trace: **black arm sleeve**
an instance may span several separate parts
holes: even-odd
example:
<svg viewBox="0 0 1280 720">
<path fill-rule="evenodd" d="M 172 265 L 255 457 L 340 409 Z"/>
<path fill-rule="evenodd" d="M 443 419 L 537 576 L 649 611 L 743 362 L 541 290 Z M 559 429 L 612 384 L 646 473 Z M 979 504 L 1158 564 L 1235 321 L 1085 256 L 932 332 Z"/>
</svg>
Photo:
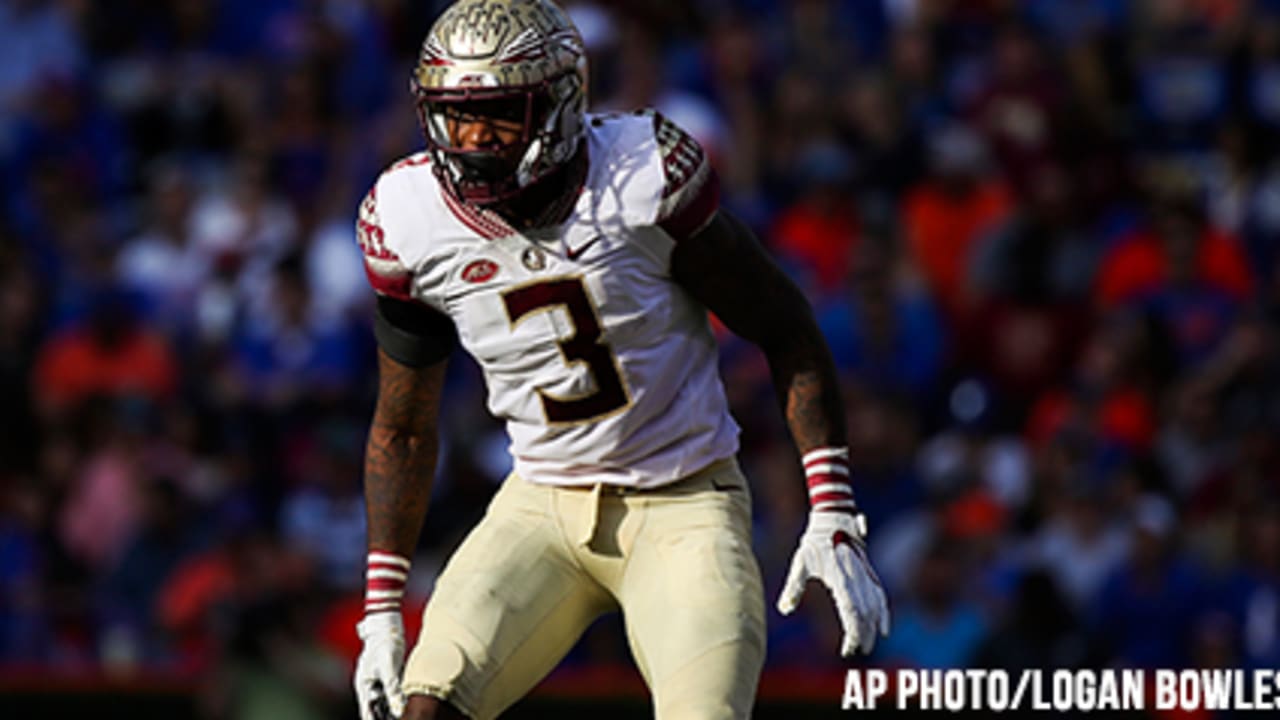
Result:
<svg viewBox="0 0 1280 720">
<path fill-rule="evenodd" d="M 447 358 L 457 344 L 456 328 L 447 316 L 428 306 L 416 302 L 400 300 L 385 296 L 378 296 L 375 313 L 375 336 L 379 345 L 391 358 L 404 365 L 417 368 L 430 366 Z"/>
</svg>

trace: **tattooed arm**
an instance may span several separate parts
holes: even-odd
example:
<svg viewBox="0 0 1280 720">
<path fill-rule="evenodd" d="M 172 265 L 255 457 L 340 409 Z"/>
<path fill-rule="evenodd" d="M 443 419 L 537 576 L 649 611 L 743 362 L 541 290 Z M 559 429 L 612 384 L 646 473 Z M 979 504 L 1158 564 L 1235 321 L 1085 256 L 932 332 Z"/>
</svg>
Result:
<svg viewBox="0 0 1280 720">
<path fill-rule="evenodd" d="M 405 364 L 388 353 L 386 346 L 412 349 L 413 340 L 398 342 L 381 315 L 378 322 L 380 345 L 378 352 L 379 378 L 378 398 L 367 442 L 364 479 L 368 532 L 365 615 L 355 628 L 363 644 L 354 675 L 354 685 L 362 720 L 402 715 L 406 700 L 400 684 L 405 643 L 401 611 L 401 600 L 430 495 L 438 447 L 436 422 L 446 362 L 443 358 L 424 365 Z"/>
<path fill-rule="evenodd" d="M 677 281 L 736 334 L 760 346 L 768 359 L 775 389 L 794 440 L 802 455 L 818 447 L 847 444 L 844 416 L 833 360 L 814 318 L 810 305 L 799 288 L 775 265 L 742 222 L 721 210 L 702 231 L 678 243 L 672 257 L 672 272 Z"/>
<path fill-rule="evenodd" d="M 857 510 L 849 477 L 849 459 L 844 419 L 833 361 L 804 295 L 771 261 L 748 230 L 738 221 L 721 210 L 703 230 L 676 245 L 672 260 L 673 276 L 733 331 L 760 346 L 766 354 L 790 431 L 802 456 L 811 507 L 808 522 L 793 559 L 777 605 L 780 612 L 787 615 L 799 605 L 809 579 L 817 579 L 829 589 L 844 631 L 840 654 L 871 653 L 878 635 L 889 634 L 890 616 L 885 593 L 865 551 L 866 520 Z"/>
<path fill-rule="evenodd" d="M 385 350 L 378 349 L 379 387 L 377 402 L 367 441 L 364 477 L 369 549 L 393 553 L 405 557 L 411 557 L 420 533 L 430 494 L 438 450 L 437 421 L 439 402 L 447 361 L 443 360 L 422 368 L 407 366 L 389 356 Z"/>
</svg>

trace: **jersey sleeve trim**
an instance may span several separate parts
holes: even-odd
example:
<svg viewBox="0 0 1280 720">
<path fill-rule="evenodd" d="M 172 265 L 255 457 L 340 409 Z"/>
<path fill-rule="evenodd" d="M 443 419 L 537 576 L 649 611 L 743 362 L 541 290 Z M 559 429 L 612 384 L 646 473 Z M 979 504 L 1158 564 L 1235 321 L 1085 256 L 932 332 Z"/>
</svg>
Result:
<svg viewBox="0 0 1280 720">
<path fill-rule="evenodd" d="M 693 236 L 705 227 L 711 220 L 719 206 L 719 180 L 713 169 L 707 166 L 707 178 L 703 181 L 697 192 L 680 206 L 658 222 L 659 226 L 678 242 Z"/>
<path fill-rule="evenodd" d="M 694 234 L 710 221 L 719 205 L 719 180 L 706 154 L 698 142 L 683 130 L 659 113 L 654 112 L 654 131 L 662 166 L 664 183 L 655 222 L 678 242 Z"/>
<path fill-rule="evenodd" d="M 377 186 L 375 185 L 360 203 L 356 227 L 356 237 L 363 254 L 366 274 L 370 284 L 377 294 L 401 300 L 411 300 L 412 274 L 396 253 L 387 246 L 385 232 L 377 207 Z"/>
</svg>

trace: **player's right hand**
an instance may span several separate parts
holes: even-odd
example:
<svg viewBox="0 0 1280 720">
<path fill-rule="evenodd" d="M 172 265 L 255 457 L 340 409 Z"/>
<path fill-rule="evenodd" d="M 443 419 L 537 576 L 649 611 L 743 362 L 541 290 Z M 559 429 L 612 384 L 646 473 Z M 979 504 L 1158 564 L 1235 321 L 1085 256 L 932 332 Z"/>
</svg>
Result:
<svg viewBox="0 0 1280 720">
<path fill-rule="evenodd" d="M 384 714 L 388 709 L 392 717 L 398 718 L 403 714 L 406 702 L 401 686 L 401 674 L 403 667 L 405 644 L 403 622 L 399 611 L 369 613 L 356 626 L 357 633 L 364 644 L 355 668 L 354 683 L 361 720 L 390 720 Z"/>
<path fill-rule="evenodd" d="M 890 615 L 883 587 L 868 557 L 865 544 L 866 530 L 865 516 L 843 512 L 813 511 L 795 554 L 777 606 L 782 615 L 793 613 L 804 593 L 807 580 L 813 578 L 825 585 L 833 598 L 844 634 L 841 646 L 841 656 L 852 657 L 858 649 L 868 655 L 874 647 L 878 634 L 888 636 L 890 628 Z"/>
</svg>

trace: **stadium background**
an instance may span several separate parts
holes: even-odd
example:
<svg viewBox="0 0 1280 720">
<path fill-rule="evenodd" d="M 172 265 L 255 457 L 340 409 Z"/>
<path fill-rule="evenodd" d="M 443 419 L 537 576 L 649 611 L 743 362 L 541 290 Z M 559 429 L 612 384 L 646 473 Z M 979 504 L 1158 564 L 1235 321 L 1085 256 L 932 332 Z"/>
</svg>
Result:
<svg viewBox="0 0 1280 720">
<path fill-rule="evenodd" d="M 724 180 L 724 204 L 745 219 L 810 296 L 846 381 L 857 496 L 870 517 L 873 555 L 890 592 L 895 631 L 866 662 L 883 667 L 1280 666 L 1280 252 L 1280 3 L 1242 0 L 737 0 L 570 3 L 591 50 L 593 108 L 659 107 L 707 146 Z M 382 167 L 421 144 L 406 88 L 417 46 L 442 3 L 374 0 L 4 0 L 0 12 L 0 709 L 47 716 L 252 718 L 354 718 L 349 684 L 364 554 L 359 468 L 374 384 L 370 302 L 352 232 L 356 202 Z M 755 542 L 772 601 L 805 516 L 803 488 L 760 353 L 723 333 L 723 367 L 755 496 Z M 502 428 L 486 415 L 476 368 L 459 356 L 450 370 L 439 478 L 410 589 L 420 605 L 442 560 L 476 518 L 507 465 Z M 840 698 L 839 632 L 829 602 L 815 589 L 794 619 L 772 613 L 761 705 L 789 718 L 831 710 Z M 597 624 L 556 675 L 512 716 L 645 714 L 642 690 L 615 618 Z"/>
</svg>

